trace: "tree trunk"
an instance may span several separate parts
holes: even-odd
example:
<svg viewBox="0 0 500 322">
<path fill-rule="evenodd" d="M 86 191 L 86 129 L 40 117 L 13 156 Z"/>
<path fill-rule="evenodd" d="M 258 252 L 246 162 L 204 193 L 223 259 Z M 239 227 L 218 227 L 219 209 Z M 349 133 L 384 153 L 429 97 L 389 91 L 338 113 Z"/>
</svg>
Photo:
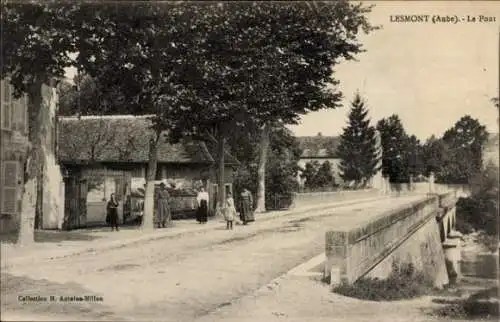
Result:
<svg viewBox="0 0 500 322">
<path fill-rule="evenodd" d="M 218 180 L 218 189 L 219 189 L 216 214 L 220 214 L 224 207 L 225 199 L 225 179 L 224 181 L 225 175 L 225 139 L 223 135 L 219 133 L 218 142 L 218 149 L 219 147 L 218 155 L 219 159 Z"/>
<path fill-rule="evenodd" d="M 265 124 L 262 129 L 262 132 L 260 146 L 260 154 L 258 172 L 258 180 L 257 203 L 255 213 L 262 213 L 266 211 L 265 204 L 265 178 L 267 158 L 270 141 L 270 124 Z"/>
<path fill-rule="evenodd" d="M 25 164 L 24 175 L 24 182 L 21 205 L 20 214 L 19 231 L 17 243 L 18 246 L 25 246 L 34 243 L 34 224 L 37 205 L 37 195 L 39 191 L 37 181 L 41 177 L 40 173 L 42 169 L 41 145 L 42 141 L 41 133 L 42 111 L 43 106 L 42 101 L 42 85 L 43 83 L 41 79 L 37 79 L 35 83 L 30 89 L 28 106 L 29 122 L 28 138 L 29 142 Z"/>
<path fill-rule="evenodd" d="M 154 181 L 156 177 L 157 166 L 158 146 L 158 142 L 160 137 L 160 133 L 156 131 L 155 138 L 151 138 L 149 149 L 149 159 L 146 180 L 146 185 L 144 201 L 144 211 L 143 215 L 142 228 L 146 230 L 150 230 L 154 229 Z"/>
</svg>

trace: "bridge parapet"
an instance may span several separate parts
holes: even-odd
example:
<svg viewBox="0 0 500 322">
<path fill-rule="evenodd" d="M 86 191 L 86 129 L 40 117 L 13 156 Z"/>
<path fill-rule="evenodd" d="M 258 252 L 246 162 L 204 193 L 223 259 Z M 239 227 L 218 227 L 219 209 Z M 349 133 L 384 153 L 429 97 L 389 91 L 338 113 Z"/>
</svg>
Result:
<svg viewBox="0 0 500 322">
<path fill-rule="evenodd" d="M 453 231 L 456 224 L 456 203 L 458 199 L 457 196 L 457 191 L 450 191 L 452 192 L 443 193 L 438 195 L 439 203 L 439 209 L 436 218 L 438 222 L 441 240 L 444 243 L 447 239 L 449 234 Z"/>
<path fill-rule="evenodd" d="M 428 280 L 439 288 L 449 282 L 442 242 L 444 242 L 442 232 L 445 238 L 454 223 L 454 204 L 456 200 L 455 191 L 446 193 L 429 195 L 414 203 L 389 211 L 382 215 L 354 226 L 339 228 L 326 232 L 326 242 L 325 249 L 326 253 L 325 276 L 330 278 L 332 284 L 346 283 L 350 284 L 365 276 L 372 277 L 385 278 L 390 275 L 394 263 L 406 263 L 411 262 L 417 270 L 422 271 Z M 438 216 L 438 212 L 443 212 L 442 216 Z"/>
<path fill-rule="evenodd" d="M 456 203 L 457 199 L 457 192 L 455 191 L 449 191 L 451 192 L 442 193 L 438 195 L 439 201 L 439 207 L 441 208 L 448 209 L 454 207 Z"/>
<path fill-rule="evenodd" d="M 435 218 L 438 208 L 438 198 L 431 196 L 417 202 L 392 211 L 370 221 L 354 227 L 348 227 L 342 230 L 328 231 L 326 235 L 326 251 L 327 261 L 324 274 L 330 275 L 330 269 L 335 268 L 331 280 L 336 279 L 340 282 L 352 283 L 368 272 L 425 222 Z"/>
</svg>

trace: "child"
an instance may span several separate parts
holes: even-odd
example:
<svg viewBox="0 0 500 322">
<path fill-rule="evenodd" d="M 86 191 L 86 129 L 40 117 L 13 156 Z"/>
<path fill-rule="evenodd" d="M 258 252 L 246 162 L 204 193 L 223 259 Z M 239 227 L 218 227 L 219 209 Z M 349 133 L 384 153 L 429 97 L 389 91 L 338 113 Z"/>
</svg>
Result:
<svg viewBox="0 0 500 322">
<path fill-rule="evenodd" d="M 226 221 L 227 225 L 227 229 L 233 229 L 233 223 L 236 213 L 235 204 L 234 206 L 234 201 L 230 192 L 229 192 L 226 198 L 226 200 L 224 210 L 224 217 Z"/>
</svg>

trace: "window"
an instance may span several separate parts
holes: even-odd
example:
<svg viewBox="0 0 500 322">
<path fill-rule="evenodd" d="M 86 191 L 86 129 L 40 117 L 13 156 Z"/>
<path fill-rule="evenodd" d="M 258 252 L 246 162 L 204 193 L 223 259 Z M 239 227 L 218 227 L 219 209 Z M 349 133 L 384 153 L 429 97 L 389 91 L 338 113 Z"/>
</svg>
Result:
<svg viewBox="0 0 500 322">
<path fill-rule="evenodd" d="M 132 170 L 132 177 L 135 178 L 142 178 L 144 179 L 146 177 L 145 172 L 145 168 L 141 166 L 138 166 Z"/>
<path fill-rule="evenodd" d="M 25 135 L 26 131 L 27 119 L 27 108 L 26 101 L 25 97 L 21 97 L 20 99 L 12 100 L 11 105 L 12 109 L 11 110 L 11 115 L 12 119 L 11 128 L 20 132 Z"/>
<path fill-rule="evenodd" d="M 1 118 L 1 129 L 8 130 L 12 130 L 12 115 L 11 86 L 8 80 L 1 80 Z"/>
<path fill-rule="evenodd" d="M 3 161 L 1 169 L 1 184 L 0 188 L 1 200 L 0 205 L 2 214 L 17 214 L 18 210 L 18 200 L 17 191 L 20 167 L 20 163 L 16 161 Z"/>
</svg>

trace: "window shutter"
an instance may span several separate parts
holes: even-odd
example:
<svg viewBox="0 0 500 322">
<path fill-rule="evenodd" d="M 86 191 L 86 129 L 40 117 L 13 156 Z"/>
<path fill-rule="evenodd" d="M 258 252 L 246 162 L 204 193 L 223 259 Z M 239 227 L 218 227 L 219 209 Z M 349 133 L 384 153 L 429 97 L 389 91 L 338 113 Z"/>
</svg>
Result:
<svg viewBox="0 0 500 322">
<path fill-rule="evenodd" d="M 21 105 L 19 100 L 14 100 L 12 101 L 11 120 L 11 126 L 12 130 L 15 130 L 20 131 L 22 127 L 20 123 L 21 115 Z"/>
<path fill-rule="evenodd" d="M 11 105 L 4 102 L 2 102 L 2 119 L 1 128 L 5 130 L 10 130 L 12 129 L 11 122 L 12 117 L 11 112 Z"/>
<path fill-rule="evenodd" d="M 14 100 L 13 99 L 12 108 L 13 108 L 12 113 L 12 129 L 20 132 L 25 135 L 27 121 L 26 123 L 26 119 L 27 113 L 26 106 L 26 101 L 24 96 L 18 99 Z"/>
<path fill-rule="evenodd" d="M 1 80 L 1 101 L 2 109 L 1 107 L 2 112 L 1 119 L 2 121 L 0 125 L 2 129 L 7 130 L 12 130 L 12 121 L 11 90 L 11 86 L 9 82 L 5 80 Z"/>
<path fill-rule="evenodd" d="M 28 106 L 29 102 L 29 98 L 27 94 L 26 93 L 23 97 L 24 101 L 24 124 L 25 134 L 28 134 L 29 130 L 29 111 Z"/>
<path fill-rule="evenodd" d="M 15 161 L 2 161 L 2 173 L 1 171 L 2 179 L 2 187 L 0 192 L 2 193 L 1 212 L 3 214 L 17 214 L 18 210 L 18 203 L 17 199 L 18 187 L 18 182 L 20 166 L 19 162 Z"/>
</svg>

